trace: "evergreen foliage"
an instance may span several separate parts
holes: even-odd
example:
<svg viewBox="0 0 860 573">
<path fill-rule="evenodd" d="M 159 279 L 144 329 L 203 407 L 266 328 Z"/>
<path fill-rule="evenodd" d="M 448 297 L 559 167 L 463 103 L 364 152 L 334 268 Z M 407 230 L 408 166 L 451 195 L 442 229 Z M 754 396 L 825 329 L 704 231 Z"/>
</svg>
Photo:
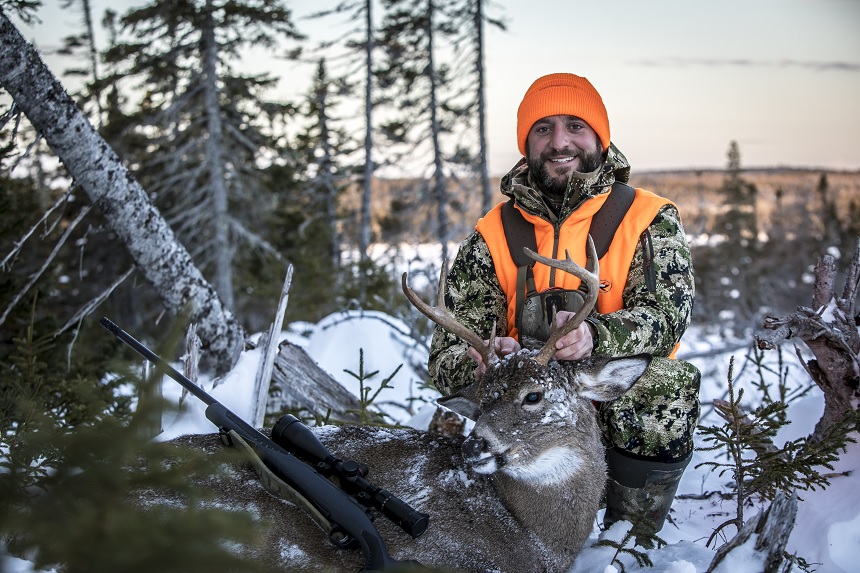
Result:
<svg viewBox="0 0 860 573">
<path fill-rule="evenodd" d="M 666 545 L 665 541 L 653 532 L 653 523 L 649 525 L 650 521 L 643 512 L 626 532 L 620 541 L 607 538 L 601 539 L 593 545 L 599 547 L 608 547 L 616 549 L 609 565 L 617 565 L 621 573 L 626 573 L 626 567 L 618 557 L 623 554 L 629 555 L 635 559 L 639 567 L 653 567 L 653 563 L 647 553 L 636 549 L 636 545 L 647 548 L 660 548 Z"/>
<path fill-rule="evenodd" d="M 374 404 L 382 391 L 391 387 L 389 383 L 399 371 L 402 366 L 402 364 L 397 367 L 390 375 L 381 382 L 378 388 L 374 392 L 371 386 L 366 383 L 380 372 L 376 371 L 370 372 L 365 372 L 364 367 L 364 358 L 363 349 L 359 350 L 359 369 L 357 373 L 350 370 L 344 370 L 359 382 L 359 400 L 360 410 L 353 412 L 348 410 L 347 414 L 354 413 L 358 415 L 358 423 L 361 425 L 385 425 L 385 415 L 370 409 Z"/>
<path fill-rule="evenodd" d="M 130 413 L 130 387 L 134 387 L 133 376 L 105 377 L 96 373 L 67 371 L 61 366 L 50 337 L 39 336 L 32 324 L 25 337 L 16 339 L 11 353 L 0 364 L 0 542 L 12 554 L 27 556 L 38 568 L 61 566 L 65 572 L 236 571 L 261 572 L 273 570 L 236 554 L 235 547 L 245 547 L 250 553 L 261 538 L 260 525 L 250 515 L 219 509 L 207 501 L 213 492 L 192 487 L 188 478 L 192 471 L 217 476 L 221 457 L 180 451 L 170 444 L 151 442 L 138 423 L 148 418 L 141 409 L 162 407 L 154 402 L 140 406 L 133 420 Z M 176 504 L 146 504 L 147 496 L 167 491 Z M 90 366 L 97 361 L 88 356 Z"/>
<path fill-rule="evenodd" d="M 739 532 L 744 524 L 744 509 L 754 500 L 772 500 L 778 491 L 784 491 L 825 489 L 829 484 L 829 476 L 821 472 L 821 468 L 833 469 L 832 465 L 849 442 L 856 441 L 850 435 L 860 418 L 860 412 L 850 412 L 842 422 L 831 427 L 821 441 L 813 441 L 805 437 L 787 441 L 779 448 L 773 443 L 778 431 L 790 422 L 785 415 L 787 402 L 772 399 L 767 392 L 763 393 L 761 404 L 750 411 L 743 405 L 744 389 L 736 390 L 734 375 L 734 356 L 729 364 L 727 401 L 715 400 L 714 407 L 725 421 L 725 425 L 699 426 L 699 430 L 705 437 L 705 445 L 698 449 L 705 451 L 725 449 L 726 462 L 714 461 L 705 462 L 696 467 L 710 467 L 722 476 L 730 472 L 736 501 L 736 516 L 719 525 L 708 540 L 709 545 L 726 526 L 734 525 Z M 768 387 L 763 378 L 763 371 L 759 370 L 760 380 L 754 385 L 759 389 Z"/>
<path fill-rule="evenodd" d="M 228 307 L 235 309 L 234 294 L 235 257 L 238 249 L 255 249 L 277 259 L 280 254 L 263 239 L 256 225 L 277 202 L 277 198 L 265 192 L 259 176 L 264 166 L 260 162 L 263 155 L 280 156 L 280 130 L 274 127 L 294 113 L 292 105 L 264 100 L 264 94 L 277 80 L 266 74 L 243 74 L 235 71 L 243 50 L 254 46 L 275 50 L 282 42 L 300 39 L 289 10 L 275 0 L 171 1 L 156 0 L 145 6 L 133 9 L 121 19 L 122 30 L 130 35 L 108 51 L 106 58 L 112 66 L 111 82 L 121 86 L 135 79 L 140 81 L 136 91 L 143 94 L 134 111 L 122 120 L 130 129 L 126 159 L 140 166 L 136 174 Z"/>
</svg>

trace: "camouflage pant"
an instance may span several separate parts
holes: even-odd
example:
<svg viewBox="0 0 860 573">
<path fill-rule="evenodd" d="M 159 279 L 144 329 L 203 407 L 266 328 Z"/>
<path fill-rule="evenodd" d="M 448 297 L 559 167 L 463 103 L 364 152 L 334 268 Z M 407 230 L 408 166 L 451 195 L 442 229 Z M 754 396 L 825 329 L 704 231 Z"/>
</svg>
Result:
<svg viewBox="0 0 860 573">
<path fill-rule="evenodd" d="M 654 357 L 653 361 L 640 380 L 627 392 L 616 400 L 602 404 L 599 410 L 599 418 L 607 445 L 616 447 L 630 453 L 664 461 L 674 461 L 688 456 L 693 449 L 693 436 L 697 423 L 700 410 L 698 395 L 700 383 L 700 373 L 694 365 L 682 360 Z"/>
</svg>

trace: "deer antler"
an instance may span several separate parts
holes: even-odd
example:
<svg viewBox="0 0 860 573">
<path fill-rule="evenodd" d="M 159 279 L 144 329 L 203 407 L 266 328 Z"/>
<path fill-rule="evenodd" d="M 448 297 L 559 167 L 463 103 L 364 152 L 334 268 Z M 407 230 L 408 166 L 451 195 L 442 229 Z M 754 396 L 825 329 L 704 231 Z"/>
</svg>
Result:
<svg viewBox="0 0 860 573">
<path fill-rule="evenodd" d="M 444 260 L 441 269 L 439 282 L 437 306 L 433 307 L 423 302 L 418 296 L 407 284 L 407 272 L 402 273 L 402 290 L 411 304 L 431 320 L 462 339 L 479 351 L 482 357 L 484 364 L 488 366 L 496 361 L 497 357 L 494 350 L 495 332 L 495 321 L 493 327 L 491 336 L 488 343 L 479 335 L 459 322 L 447 309 L 445 305 L 445 279 L 447 266 Z"/>
<path fill-rule="evenodd" d="M 585 269 L 572 260 L 569 253 L 565 250 L 566 260 L 551 259 L 538 254 L 525 247 L 523 249 L 527 256 L 537 261 L 557 269 L 565 271 L 581 279 L 587 286 L 586 297 L 582 307 L 571 320 L 558 329 L 554 329 L 549 338 L 534 360 L 542 365 L 546 365 L 554 354 L 556 350 L 555 345 L 560 338 L 579 327 L 595 306 L 599 292 L 599 263 L 595 247 L 590 234 L 587 239 L 587 261 Z M 553 316 L 553 328 L 555 317 Z"/>
</svg>

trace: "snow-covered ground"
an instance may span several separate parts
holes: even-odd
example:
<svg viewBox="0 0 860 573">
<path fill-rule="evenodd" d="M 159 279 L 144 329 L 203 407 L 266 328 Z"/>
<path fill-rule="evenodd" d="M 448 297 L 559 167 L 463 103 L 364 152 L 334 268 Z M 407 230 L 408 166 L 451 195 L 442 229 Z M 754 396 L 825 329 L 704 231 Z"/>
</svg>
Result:
<svg viewBox="0 0 860 573">
<path fill-rule="evenodd" d="M 426 363 L 426 349 L 415 346 L 406 335 L 408 327 L 398 320 L 379 312 L 336 313 L 316 324 L 297 325 L 283 335 L 295 343 L 302 345 L 312 358 L 347 388 L 358 395 L 358 381 L 346 371 L 359 372 L 359 349 L 363 350 L 365 372 L 379 372 L 368 381 L 374 389 L 402 363 L 402 367 L 391 383 L 393 387 L 382 392 L 383 406 L 393 419 L 421 427 L 430 408 L 420 411 L 420 404 L 436 397 L 435 391 L 420 388 L 422 375 L 409 366 L 414 363 Z M 820 573 L 852 573 L 860 571 L 860 502 L 855 494 L 860 488 L 860 446 L 852 444 L 831 472 L 837 475 L 826 490 L 801 492 L 796 524 L 787 550 L 804 558 Z M 715 548 L 704 545 L 715 528 L 734 515 L 735 501 L 705 494 L 729 491 L 729 473 L 721 478 L 707 467 L 695 467 L 715 457 L 719 453 L 697 451 L 681 483 L 670 521 L 659 534 L 669 545 L 648 552 L 654 568 L 640 568 L 632 557 L 622 556 L 627 572 L 652 571 L 672 573 L 704 573 L 714 557 Z M 691 360 L 704 372 L 701 394 L 703 404 L 725 396 L 729 359 L 735 357 L 734 376 L 736 387 L 745 389 L 746 396 L 752 401 L 757 393 L 750 383 L 755 373 L 743 349 Z M 809 434 L 823 411 L 823 397 L 816 387 L 802 398 L 790 404 L 789 417 L 792 421 L 780 434 L 780 440 L 793 439 Z M 246 367 L 236 369 L 230 378 L 211 393 L 240 415 L 248 411 L 250 392 L 242 389 L 255 376 L 257 356 L 245 356 Z M 177 422 L 165 421 L 165 438 L 190 432 L 209 432 L 213 427 L 202 415 L 201 405 L 189 403 L 189 408 Z M 570 573 L 614 572 L 610 565 L 615 550 L 589 547 L 589 542 Z M 687 335 L 681 355 L 701 355 L 720 346 L 723 340 L 692 329 Z M 794 357 L 793 349 L 785 353 L 789 369 L 789 384 L 808 386 L 811 382 Z M 723 571 L 734 573 L 759 573 L 762 565 L 751 558 L 725 564 Z M 718 416 L 705 405 L 700 423 L 706 425 L 718 424 Z M 405 404 L 414 399 L 415 416 L 390 404 Z M 620 539 L 624 524 L 620 523 L 604 534 Z M 165 382 L 165 393 L 178 392 L 178 385 Z M 759 508 L 747 508 L 745 517 L 754 517 Z M 776 352 L 765 355 L 775 369 Z M 596 541 L 601 532 L 596 523 L 591 542 Z M 730 537 L 735 533 L 731 525 L 723 531 Z"/>
<path fill-rule="evenodd" d="M 305 348 L 309 355 L 345 386 L 358 395 L 358 381 L 345 370 L 359 373 L 359 349 L 363 350 L 365 372 L 379 371 L 367 381 L 374 389 L 401 364 L 404 365 L 379 397 L 392 419 L 421 427 L 430 408 L 419 408 L 436 397 L 435 391 L 419 387 L 423 376 L 409 365 L 426 363 L 426 349 L 409 340 L 407 325 L 380 312 L 336 313 L 316 324 L 296 325 L 282 335 Z M 852 573 L 860 571 L 860 501 L 855 493 L 860 490 L 860 446 L 852 445 L 835 466 L 830 487 L 825 490 L 801 492 L 796 524 L 787 550 L 802 557 L 820 573 Z M 728 491 L 728 473 L 721 478 L 706 467 L 695 467 L 714 458 L 718 453 L 697 451 L 682 481 L 669 521 L 659 534 L 668 544 L 660 549 L 647 551 L 654 568 L 640 568 L 630 556 L 621 556 L 627 572 L 705 573 L 714 556 L 715 548 L 704 545 L 716 527 L 734 515 L 734 502 L 708 493 Z M 205 389 L 232 410 L 247 419 L 259 353 L 246 353 L 237 368 L 218 386 L 205 385 Z M 790 405 L 789 416 L 793 423 L 783 429 L 780 439 L 792 439 L 810 433 L 823 409 L 823 399 L 817 388 Z M 203 413 L 203 404 L 188 396 L 180 413 L 164 420 L 164 439 L 188 433 L 208 433 L 215 430 Z M 701 396 L 703 403 L 725 395 L 729 351 L 691 360 L 704 372 Z M 602 533 L 596 523 L 593 534 L 570 573 L 613 573 L 618 570 L 611 565 L 614 549 L 589 547 Z M 756 391 L 748 384 L 752 368 L 745 361 L 745 350 L 735 351 L 735 382 L 753 400 Z M 685 338 L 685 352 L 700 355 L 720 342 L 692 329 Z M 760 573 L 762 564 L 746 554 L 718 569 L 726 573 Z M 790 384 L 807 385 L 811 383 L 798 363 L 790 363 Z M 2 570 L 17 573 L 31 571 L 27 563 L 9 559 Z M 164 394 L 177 400 L 182 388 L 167 378 L 164 383 Z M 620 540 L 625 525 L 622 521 L 602 535 Z M 717 424 L 717 417 L 706 405 L 700 424 Z M 417 417 L 393 404 L 406 404 L 412 400 Z M 752 518 L 759 508 L 748 508 L 745 517 Z M 730 536 L 735 535 L 732 526 L 723 531 Z"/>
</svg>

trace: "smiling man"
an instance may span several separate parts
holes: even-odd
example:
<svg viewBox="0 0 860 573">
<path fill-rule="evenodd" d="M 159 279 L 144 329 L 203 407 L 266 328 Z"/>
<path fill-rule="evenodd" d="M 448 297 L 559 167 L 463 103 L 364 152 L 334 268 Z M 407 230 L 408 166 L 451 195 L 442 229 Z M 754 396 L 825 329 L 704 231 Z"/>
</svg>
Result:
<svg viewBox="0 0 860 573">
<path fill-rule="evenodd" d="M 561 72 L 539 78 L 529 87 L 517 112 L 517 144 L 523 157 L 501 181 L 501 193 L 507 198 L 479 220 L 475 231 L 463 242 L 446 280 L 448 309 L 461 323 L 488 338 L 496 324 L 495 351 L 501 356 L 543 344 L 552 329 L 573 318 L 583 301 L 579 278 L 521 257 L 524 245 L 547 257 L 563 259 L 567 253 L 580 265 L 585 267 L 587 236 L 593 236 L 600 260 L 600 290 L 596 309 L 579 327 L 558 340 L 554 357 L 562 366 L 575 370 L 577 360 L 591 356 L 617 356 L 647 353 L 654 357 L 647 372 L 621 399 L 597 405 L 605 440 L 609 472 L 605 526 L 619 520 L 639 521 L 655 532 L 662 528 L 684 469 L 690 461 L 699 409 L 698 392 L 700 376 L 694 365 L 673 358 L 690 318 L 695 291 L 690 252 L 676 207 L 671 202 L 648 191 L 626 185 L 631 171 L 626 159 L 610 140 L 609 117 L 599 94 L 587 79 Z M 478 352 L 441 327 L 435 329 L 428 365 L 433 382 L 439 391 L 447 395 L 475 381 L 487 369 Z"/>
</svg>

